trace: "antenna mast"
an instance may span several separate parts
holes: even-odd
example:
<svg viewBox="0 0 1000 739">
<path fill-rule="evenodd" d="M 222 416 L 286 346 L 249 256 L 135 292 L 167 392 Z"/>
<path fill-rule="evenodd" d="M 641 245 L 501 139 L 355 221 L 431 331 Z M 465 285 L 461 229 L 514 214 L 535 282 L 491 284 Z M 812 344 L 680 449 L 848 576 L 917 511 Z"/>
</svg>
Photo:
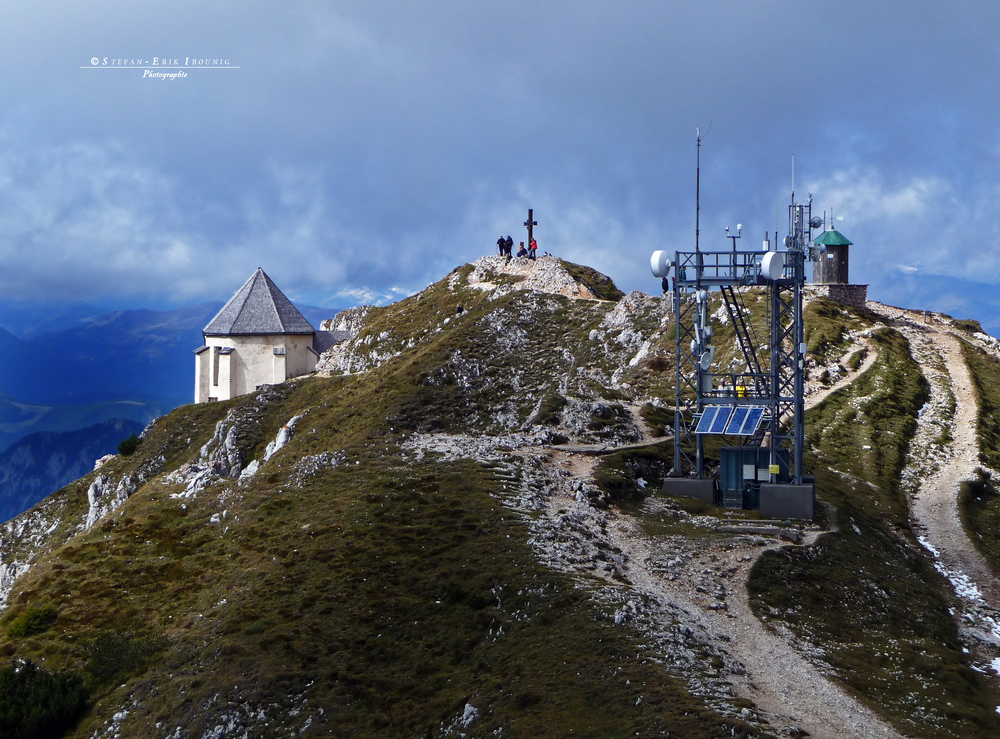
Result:
<svg viewBox="0 0 1000 739">
<path fill-rule="evenodd" d="M 696 236 L 695 249 L 696 253 L 700 251 L 699 245 L 700 231 L 700 158 L 701 136 L 700 128 L 696 128 L 697 155 L 696 164 Z"/>
</svg>

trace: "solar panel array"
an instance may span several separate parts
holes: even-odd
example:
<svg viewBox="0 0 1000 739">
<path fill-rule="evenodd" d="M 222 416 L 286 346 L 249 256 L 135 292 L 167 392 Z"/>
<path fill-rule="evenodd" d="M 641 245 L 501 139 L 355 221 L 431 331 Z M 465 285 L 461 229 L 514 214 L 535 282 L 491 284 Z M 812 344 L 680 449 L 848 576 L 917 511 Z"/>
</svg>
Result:
<svg viewBox="0 0 1000 739">
<path fill-rule="evenodd" d="M 719 434 L 752 436 L 756 431 L 763 417 L 764 408 L 751 406 L 706 406 L 703 411 L 695 430 L 695 434 Z"/>
</svg>

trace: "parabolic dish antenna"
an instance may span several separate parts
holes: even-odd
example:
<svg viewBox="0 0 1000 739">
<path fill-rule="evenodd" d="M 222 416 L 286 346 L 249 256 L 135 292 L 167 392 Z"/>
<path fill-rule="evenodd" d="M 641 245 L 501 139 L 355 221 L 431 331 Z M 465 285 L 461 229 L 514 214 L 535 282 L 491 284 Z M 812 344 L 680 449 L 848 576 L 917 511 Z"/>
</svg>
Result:
<svg viewBox="0 0 1000 739">
<path fill-rule="evenodd" d="M 784 253 L 773 251 L 765 254 L 761 263 L 761 275 L 766 278 L 773 281 L 779 279 L 782 275 L 784 264 Z"/>
<path fill-rule="evenodd" d="M 653 276 L 661 278 L 667 276 L 673 263 L 668 257 L 668 252 L 661 250 L 656 250 L 651 256 L 650 265 Z"/>
</svg>

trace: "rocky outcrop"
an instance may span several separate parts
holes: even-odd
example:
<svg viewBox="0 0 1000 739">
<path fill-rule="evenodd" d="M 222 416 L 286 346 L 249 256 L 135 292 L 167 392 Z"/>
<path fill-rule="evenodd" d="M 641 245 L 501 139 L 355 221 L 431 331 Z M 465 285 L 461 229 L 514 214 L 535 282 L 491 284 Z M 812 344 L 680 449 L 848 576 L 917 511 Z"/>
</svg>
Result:
<svg viewBox="0 0 1000 739">
<path fill-rule="evenodd" d="M 363 305 L 341 311 L 332 319 L 323 320 L 320 326 L 320 330 L 326 332 L 345 332 L 351 335 L 352 337 L 357 335 L 363 322 L 374 306 Z"/>
<path fill-rule="evenodd" d="M 510 291 L 526 289 L 540 292 L 560 295 L 574 299 L 597 300 L 597 296 L 590 288 L 574 278 L 559 259 L 552 257 L 541 257 L 535 260 L 524 258 L 509 259 L 499 256 L 485 256 L 472 263 L 473 268 L 466 279 L 468 285 L 487 290 L 497 290 L 505 294 Z M 500 274 L 520 279 L 522 281 L 504 283 L 496 279 Z"/>
<path fill-rule="evenodd" d="M 98 475 L 91 484 L 87 492 L 89 508 L 83 527 L 88 529 L 119 507 L 139 489 L 145 482 L 159 474 L 165 461 L 162 455 L 149 460 L 140 467 L 135 474 L 124 474 L 116 483 L 111 476 Z"/>
</svg>

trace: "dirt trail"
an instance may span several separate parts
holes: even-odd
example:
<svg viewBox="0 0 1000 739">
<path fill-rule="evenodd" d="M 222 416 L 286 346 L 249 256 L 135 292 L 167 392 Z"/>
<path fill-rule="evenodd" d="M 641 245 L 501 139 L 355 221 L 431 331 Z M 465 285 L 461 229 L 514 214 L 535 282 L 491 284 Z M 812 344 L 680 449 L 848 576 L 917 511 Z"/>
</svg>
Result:
<svg viewBox="0 0 1000 739">
<path fill-rule="evenodd" d="M 912 514 L 916 522 L 924 529 L 927 542 L 937 550 L 942 561 L 949 570 L 962 572 L 976 584 L 990 606 L 1000 607 L 1000 584 L 989 565 L 971 542 L 961 523 L 958 506 L 958 496 L 961 483 L 974 477 L 974 471 L 978 465 L 977 404 L 971 378 L 957 339 L 949 333 L 930 331 L 928 335 L 940 352 L 951 380 L 951 385 L 955 400 L 955 408 L 950 461 L 942 465 L 938 472 L 924 481 L 913 501 Z"/>
<path fill-rule="evenodd" d="M 857 370 L 852 371 L 830 386 L 821 390 L 816 391 L 805 398 L 805 408 L 808 410 L 820 404 L 828 397 L 832 394 L 845 387 L 853 382 L 873 365 L 879 355 L 870 344 L 866 344 L 867 354 L 864 360 Z M 861 346 L 855 351 L 862 351 Z"/>
</svg>

